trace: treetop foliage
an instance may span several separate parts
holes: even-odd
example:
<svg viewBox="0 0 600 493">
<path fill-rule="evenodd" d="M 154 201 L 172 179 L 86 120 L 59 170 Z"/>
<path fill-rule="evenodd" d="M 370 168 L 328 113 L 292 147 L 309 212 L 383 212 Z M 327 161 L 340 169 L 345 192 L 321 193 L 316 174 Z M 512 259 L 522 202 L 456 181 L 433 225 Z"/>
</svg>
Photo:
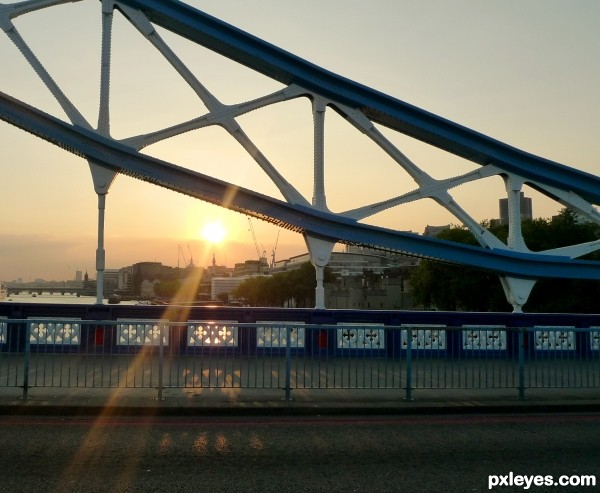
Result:
<svg viewBox="0 0 600 493">
<path fill-rule="evenodd" d="M 413 295 L 416 302 L 426 308 L 436 308 L 440 310 L 485 311 L 512 311 L 512 307 L 507 302 L 497 274 L 473 268 L 423 260 L 411 279 Z M 542 279 L 537 282 L 525 307 L 528 312 L 558 313 L 562 312 L 583 313 L 597 313 L 600 300 L 600 281 L 557 279 Z M 523 221 L 522 226 L 523 237 L 529 249 L 533 251 L 542 251 L 597 240 L 600 236 L 600 225 L 588 222 L 579 222 L 575 212 L 567 208 L 551 219 L 536 219 Z M 438 238 L 478 246 L 476 239 L 464 226 L 453 226 L 439 233 Z M 481 224 L 501 240 L 507 242 L 508 226 L 485 221 Z M 600 260 L 600 254 L 595 252 L 581 258 L 589 260 Z"/>
<path fill-rule="evenodd" d="M 316 276 L 314 267 L 310 262 L 306 262 L 296 269 L 289 271 L 275 274 L 271 276 L 259 276 L 250 278 L 241 283 L 234 291 L 234 296 L 239 299 L 243 299 L 251 306 L 283 306 L 287 303 L 293 303 L 298 307 L 314 307 L 315 301 Z M 325 269 L 325 281 L 332 280 L 332 275 L 330 269 Z"/>
</svg>

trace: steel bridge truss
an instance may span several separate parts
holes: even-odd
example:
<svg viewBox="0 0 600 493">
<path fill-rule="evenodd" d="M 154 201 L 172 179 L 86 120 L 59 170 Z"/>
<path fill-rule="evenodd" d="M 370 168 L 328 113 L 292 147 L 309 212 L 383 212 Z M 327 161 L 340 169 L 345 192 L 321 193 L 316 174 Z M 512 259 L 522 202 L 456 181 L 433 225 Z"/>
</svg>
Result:
<svg viewBox="0 0 600 493">
<path fill-rule="evenodd" d="M 537 157 L 322 69 L 176 0 L 101 0 L 102 34 L 100 57 L 99 110 L 97 124 L 90 123 L 66 95 L 17 30 L 14 19 L 32 12 L 72 2 L 68 0 L 28 0 L 17 3 L 0 5 L 0 26 L 49 90 L 67 116 L 67 122 L 0 92 L 0 118 L 88 160 L 98 198 L 99 219 L 97 261 L 99 302 L 101 302 L 104 265 L 104 214 L 106 195 L 115 176 L 121 173 L 286 227 L 303 235 L 317 271 L 317 308 L 324 308 L 322 276 L 335 242 L 356 244 L 495 271 L 500 277 L 508 300 L 519 312 L 538 278 L 600 279 L 600 264 L 576 259 L 600 248 L 600 241 L 540 252 L 530 251 L 522 236 L 520 192 L 525 184 L 600 224 L 600 216 L 593 205 L 600 203 L 600 177 Z M 151 44 L 190 87 L 208 110 L 204 115 L 164 128 L 118 140 L 111 137 L 110 89 L 112 32 L 114 12 L 119 11 Z M 416 185 L 410 192 L 334 214 L 328 207 L 325 183 L 325 114 L 333 109 L 358 131 L 368 137 L 410 176 Z M 313 196 L 310 201 L 284 177 L 242 128 L 238 118 L 251 112 L 298 98 L 310 99 L 314 128 Z M 142 154 L 142 149 L 180 134 L 216 125 L 222 127 L 252 158 L 273 183 L 284 199 L 272 197 Z M 258 98 L 231 105 L 224 104 L 192 72 L 158 33 L 157 25 L 284 84 L 282 89 Z M 383 211 L 425 199 L 435 200 L 473 233 L 482 247 L 473 247 L 369 225 L 359 222 Z M 505 244 L 462 208 L 451 193 L 457 186 L 499 175 L 504 180 L 509 206 L 509 238 Z M 417 139 L 480 165 L 476 170 L 447 179 L 436 179 L 412 161 L 377 128 L 377 124 Z"/>
</svg>

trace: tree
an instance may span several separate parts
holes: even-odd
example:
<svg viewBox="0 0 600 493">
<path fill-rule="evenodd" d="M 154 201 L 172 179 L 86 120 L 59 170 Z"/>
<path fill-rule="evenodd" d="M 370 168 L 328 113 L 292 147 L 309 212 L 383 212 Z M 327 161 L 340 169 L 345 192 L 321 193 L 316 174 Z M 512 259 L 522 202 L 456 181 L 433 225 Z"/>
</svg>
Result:
<svg viewBox="0 0 600 493">
<path fill-rule="evenodd" d="M 423 260 L 411 277 L 411 287 L 415 302 L 426 308 L 434 307 L 440 310 L 483 311 L 506 311 L 510 309 L 510 305 L 506 301 L 503 291 L 496 274 L 482 270 L 456 265 L 446 264 L 438 262 Z M 464 227 L 457 226 L 441 231 L 437 238 L 473 245 L 478 245 L 473 235 Z"/>
<path fill-rule="evenodd" d="M 273 276 L 259 276 L 248 279 L 243 282 L 235 289 L 233 294 L 237 298 L 244 299 L 251 306 L 282 306 L 293 299 L 298 307 L 307 307 L 314 306 L 315 300 L 316 277 L 315 268 L 310 262 L 306 262 L 296 269 L 286 272 L 274 274 Z M 331 270 L 325 268 L 325 281 L 331 281 L 334 277 Z"/>
<path fill-rule="evenodd" d="M 228 293 L 224 292 L 222 292 L 217 294 L 217 299 L 221 301 L 221 302 L 225 304 L 229 301 L 229 297 Z"/>
<path fill-rule="evenodd" d="M 235 289 L 233 293 L 236 298 L 243 299 L 251 306 L 261 306 L 265 305 L 266 293 L 266 277 L 262 276 L 257 276 L 244 281 Z"/>
<path fill-rule="evenodd" d="M 182 285 L 182 281 L 178 279 L 174 280 L 158 282 L 154 287 L 154 291 L 157 296 L 167 298 L 174 298 L 180 290 Z"/>
<path fill-rule="evenodd" d="M 423 260 L 411 279 L 411 284 L 415 301 L 426 308 L 434 307 L 441 310 L 487 311 L 510 311 L 511 307 L 506 301 L 505 296 L 498 279 L 498 275 L 487 271 Z M 537 282 L 526 305 L 528 312 L 565 312 L 586 313 L 597 312 L 600 298 L 600 282 L 563 279 L 542 279 Z M 522 232 L 528 248 L 533 251 L 541 251 L 600 239 L 600 228 L 598 224 L 578 221 L 576 213 L 569 209 L 563 209 L 559 214 L 551 219 L 541 219 L 527 220 L 522 223 Z M 463 227 L 453 227 L 440 233 L 437 238 L 474 245 L 478 245 L 472 234 Z M 505 242 L 508 235 L 507 225 L 481 223 L 501 240 Z M 583 258 L 590 260 L 600 260 L 600 255 L 596 252 Z"/>
</svg>

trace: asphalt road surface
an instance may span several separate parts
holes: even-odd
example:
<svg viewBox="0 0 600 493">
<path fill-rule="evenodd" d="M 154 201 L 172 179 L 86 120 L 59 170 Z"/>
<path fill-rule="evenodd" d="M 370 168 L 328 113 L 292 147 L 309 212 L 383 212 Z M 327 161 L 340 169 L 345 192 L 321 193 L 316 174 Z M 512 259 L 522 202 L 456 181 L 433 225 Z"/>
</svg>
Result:
<svg viewBox="0 0 600 493">
<path fill-rule="evenodd" d="M 397 417 L 393 416 L 261 417 L 127 418 L 20 417 L 0 416 L 0 492 L 280 492 L 415 492 L 552 491 L 585 492 L 600 491 L 600 486 L 505 486 L 515 475 L 568 476 L 595 475 L 600 481 L 600 415 L 482 415 Z M 500 483 L 490 491 L 490 481 Z"/>
</svg>

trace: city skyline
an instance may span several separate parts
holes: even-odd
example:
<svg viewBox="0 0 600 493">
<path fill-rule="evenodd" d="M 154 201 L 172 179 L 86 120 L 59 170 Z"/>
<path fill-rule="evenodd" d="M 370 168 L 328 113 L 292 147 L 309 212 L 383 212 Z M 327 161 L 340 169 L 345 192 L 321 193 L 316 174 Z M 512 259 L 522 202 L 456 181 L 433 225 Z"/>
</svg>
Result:
<svg viewBox="0 0 600 493">
<path fill-rule="evenodd" d="M 485 3 L 473 1 L 448 2 L 403 2 L 381 1 L 369 4 L 353 1 L 315 2 L 285 5 L 268 0 L 257 9 L 247 2 L 189 2 L 194 6 L 323 67 L 527 151 L 598 175 L 599 159 L 600 63 L 597 56 L 600 37 L 593 24 L 600 14 L 600 5 L 592 1 L 577 2 L 577 9 L 558 1 Z M 97 204 L 86 162 L 0 121 L 0 144 L 5 178 L 0 185 L 3 206 L 0 210 L 0 280 L 35 277 L 64 279 L 66 273 L 95 268 Z M 179 245 L 190 248 L 198 266 L 209 265 L 214 252 L 220 265 L 229 265 L 258 256 L 246 217 L 124 176 L 118 176 L 108 194 L 106 218 L 106 267 L 115 268 L 141 261 L 156 261 L 175 266 Z M 112 106 L 112 136 L 122 138 L 202 114 L 202 105 L 189 94 L 189 89 L 169 73 L 155 51 L 121 20 L 115 23 L 115 63 Z M 96 122 L 99 61 L 97 2 L 82 2 L 16 20 L 17 28 L 90 122 Z M 360 141 L 333 112 L 328 112 L 326 137 L 328 204 L 336 212 L 411 190 L 412 182 L 387 170 L 390 161 L 372 162 L 370 143 Z M 288 108 L 268 108 L 264 118 L 240 117 L 240 123 L 287 178 L 310 200 L 312 192 L 312 117 L 303 102 L 291 102 Z M 151 155 L 278 197 L 277 189 L 221 129 L 212 127 L 143 149 Z M 245 101 L 278 89 L 278 85 L 164 32 L 160 32 L 208 88 L 226 103 Z M 0 90 L 61 117 L 65 118 L 6 36 L 0 36 L 0 58 L 6 68 Z M 371 223 L 421 233 L 426 226 L 458 222 L 434 204 L 425 203 L 379 214 Z M 410 158 L 437 178 L 458 175 L 476 166 L 403 136 L 394 140 Z M 259 251 L 269 256 L 276 243 L 278 259 L 306 252 L 302 237 L 253 219 Z M 504 184 L 498 178 L 488 185 L 456 193 L 478 220 L 496 218 Z M 201 238 L 204 225 L 220 220 L 228 231 L 223 243 L 208 243 Z M 525 194 L 535 200 L 537 217 L 551 217 L 560 207 L 526 187 Z M 39 28 L 40 23 L 65 22 L 76 17 L 80 22 L 70 22 L 70 33 L 53 35 Z"/>
</svg>

